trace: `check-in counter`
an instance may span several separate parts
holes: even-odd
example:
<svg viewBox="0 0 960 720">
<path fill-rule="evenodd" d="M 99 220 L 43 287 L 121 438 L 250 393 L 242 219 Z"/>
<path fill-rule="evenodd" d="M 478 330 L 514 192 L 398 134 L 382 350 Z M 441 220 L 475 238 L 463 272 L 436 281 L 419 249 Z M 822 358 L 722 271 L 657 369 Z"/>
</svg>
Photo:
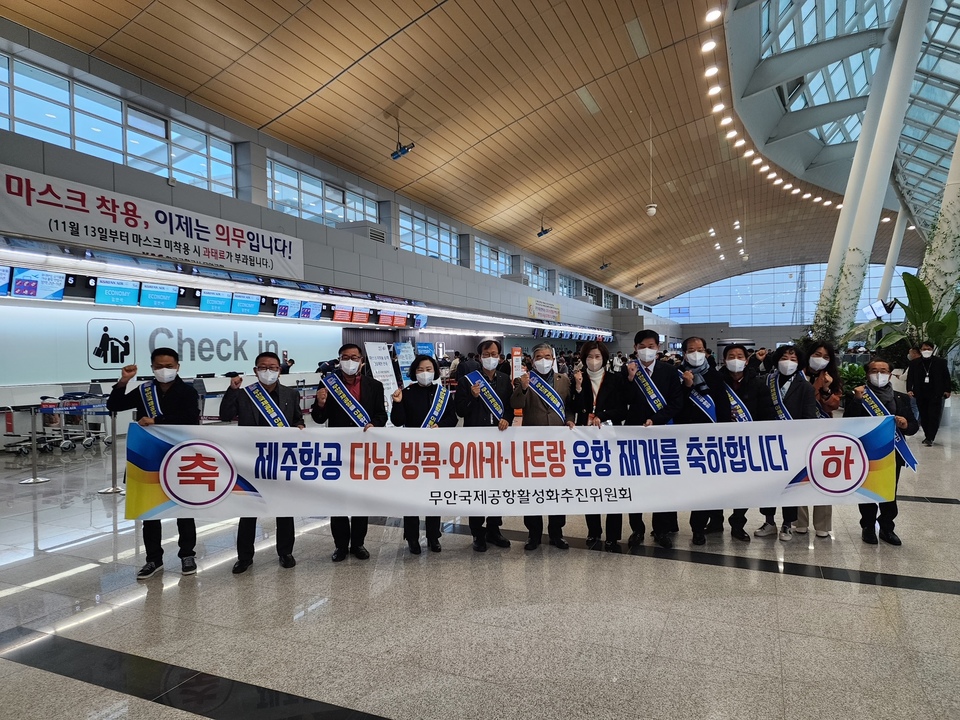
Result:
<svg viewBox="0 0 960 720">
<path fill-rule="evenodd" d="M 3 415 L 4 437 L 11 438 L 13 442 L 7 443 L 8 448 L 20 444 L 25 438 L 29 437 L 31 429 L 31 413 L 40 407 L 43 397 L 59 398 L 64 394 L 63 385 L 20 385 L 18 386 L 0 386 L 0 411 Z M 42 432 L 42 423 L 38 420 L 37 428 L 38 432 Z"/>
<path fill-rule="evenodd" d="M 200 397 L 201 407 L 201 423 L 219 422 L 219 415 L 220 405 L 223 395 L 230 386 L 232 378 L 227 377 L 206 377 L 193 379 L 193 385 Z"/>
</svg>

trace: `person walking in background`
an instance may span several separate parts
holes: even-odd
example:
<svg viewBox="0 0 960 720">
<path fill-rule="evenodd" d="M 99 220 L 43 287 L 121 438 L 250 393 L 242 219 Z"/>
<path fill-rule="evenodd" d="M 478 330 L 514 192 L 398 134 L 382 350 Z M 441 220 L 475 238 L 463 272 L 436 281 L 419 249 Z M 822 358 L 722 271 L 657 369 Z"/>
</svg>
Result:
<svg viewBox="0 0 960 720">
<path fill-rule="evenodd" d="M 940 425 L 945 397 L 950 398 L 952 386 L 947 361 L 943 358 L 934 355 L 935 348 L 931 341 L 921 343 L 920 350 L 921 356 L 911 362 L 908 368 L 907 390 L 908 395 L 915 398 L 924 435 L 923 444 L 928 447 L 933 445 Z"/>
</svg>

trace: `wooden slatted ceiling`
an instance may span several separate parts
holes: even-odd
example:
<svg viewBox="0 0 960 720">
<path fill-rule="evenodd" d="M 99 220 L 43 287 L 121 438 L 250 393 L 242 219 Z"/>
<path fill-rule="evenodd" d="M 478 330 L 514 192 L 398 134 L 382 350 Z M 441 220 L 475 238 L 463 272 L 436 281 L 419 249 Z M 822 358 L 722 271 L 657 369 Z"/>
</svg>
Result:
<svg viewBox="0 0 960 720">
<path fill-rule="evenodd" d="M 792 263 L 825 261 L 839 212 L 803 200 L 772 185 L 727 139 L 710 107 L 719 100 L 729 106 L 722 28 L 706 26 L 704 17 L 714 0 L 322 0 L 43 0 L 31 3 L 0 0 L 3 15 L 187 96 L 478 228 L 630 295 L 639 275 L 648 301 L 661 291 L 668 296 L 739 272 Z M 651 121 L 653 128 L 655 218 L 643 214 L 649 198 L 648 159 Z M 402 142 L 416 141 L 416 150 L 398 162 L 389 160 L 400 118 Z M 720 65 L 720 98 L 707 98 L 706 65 Z M 625 26 L 638 20 L 649 51 L 639 57 Z M 923 248 L 915 235 L 908 235 L 902 262 L 919 263 Z M 882 262 L 893 223 L 881 225 L 874 260 Z M 745 234 L 750 263 L 739 261 L 735 236 Z M 576 92 L 585 87 L 600 109 L 592 114 Z M 721 44 L 705 58 L 699 48 L 708 37 Z M 541 215 L 554 232 L 536 239 Z M 597 269 L 604 259 L 612 264 L 606 273 Z M 718 261 L 717 240 L 728 260 Z"/>
</svg>

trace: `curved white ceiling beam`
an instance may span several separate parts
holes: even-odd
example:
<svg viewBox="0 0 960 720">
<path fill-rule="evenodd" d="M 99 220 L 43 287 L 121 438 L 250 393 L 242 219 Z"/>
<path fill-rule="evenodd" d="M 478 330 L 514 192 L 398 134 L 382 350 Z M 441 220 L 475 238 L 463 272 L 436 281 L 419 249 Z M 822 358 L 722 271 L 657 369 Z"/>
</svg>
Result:
<svg viewBox="0 0 960 720">
<path fill-rule="evenodd" d="M 783 116 L 775 129 L 766 142 L 767 145 L 782 141 L 804 132 L 844 119 L 850 116 L 864 111 L 867 104 L 867 97 L 863 96 L 814 106 L 787 113 Z"/>
</svg>

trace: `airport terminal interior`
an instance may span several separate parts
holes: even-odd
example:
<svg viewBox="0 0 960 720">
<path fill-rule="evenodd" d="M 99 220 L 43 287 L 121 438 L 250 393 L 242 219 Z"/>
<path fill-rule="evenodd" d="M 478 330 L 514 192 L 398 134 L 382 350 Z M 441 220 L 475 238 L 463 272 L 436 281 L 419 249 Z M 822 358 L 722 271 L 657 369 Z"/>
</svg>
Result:
<svg viewBox="0 0 960 720">
<path fill-rule="evenodd" d="M 950 0 L 351 0 L 0 0 L 0 421 L 0 718 L 438 719 L 442 718 L 952 720 L 960 716 L 960 500 L 953 451 L 959 449 L 957 296 L 960 285 L 960 169 L 951 164 L 960 130 L 960 7 Z M 564 446 L 563 433 L 640 437 L 670 385 L 699 419 L 651 429 L 652 436 L 699 444 L 708 361 L 685 344 L 701 342 L 739 389 L 728 348 L 756 356 L 771 414 L 752 418 L 783 447 L 804 437 L 802 474 L 779 481 L 754 472 L 729 491 L 726 465 L 693 477 L 689 443 L 682 478 L 644 494 L 661 470 L 627 473 L 621 453 L 617 482 L 638 510 L 678 503 L 677 533 L 644 511 L 645 529 L 614 544 L 595 537 L 582 510 L 533 543 L 523 517 L 504 511 L 503 527 L 478 546 L 466 504 L 441 509 L 439 542 L 425 523 L 409 544 L 402 516 L 372 490 L 299 483 L 292 555 L 279 552 L 288 527 L 271 516 L 256 519 L 252 565 L 238 554 L 238 520 L 222 508 L 253 508 L 262 496 L 221 449 L 231 480 L 216 500 L 193 503 L 167 484 L 166 462 L 180 447 L 264 427 L 302 424 L 311 442 L 348 435 L 415 392 L 435 394 L 422 423 L 372 433 L 392 443 L 445 423 L 463 444 L 519 446 L 510 435 Z M 726 499 L 784 497 L 784 488 L 833 502 L 832 524 L 769 528 L 759 507 L 750 507 L 739 538 L 728 506 L 722 528 L 698 526 L 697 491 Z M 841 387 L 809 390 L 814 414 L 780 431 L 788 390 L 814 383 L 820 369 L 789 367 L 789 347 L 835 342 Z M 513 472 L 517 488 L 604 487 L 596 454 L 572 446 L 569 464 L 549 458 L 551 476 Z M 840 491 L 816 473 L 817 423 L 863 455 L 858 483 Z M 197 390 L 200 428 L 165 428 L 156 399 L 176 385 Z M 338 516 L 318 500 L 371 511 L 362 551 L 334 543 Z M 892 487 L 896 461 L 897 524 L 864 525 L 858 503 Z M 614 430 L 599 400 L 606 377 L 631 378 Z M 576 411 L 549 398 L 578 377 L 598 399 Z M 178 557 L 178 511 L 196 517 L 195 562 Z M 384 385 L 386 407 L 351 419 L 352 396 L 362 406 L 371 377 Z M 943 364 L 939 429 L 918 373 L 931 380 L 931 362 Z M 108 411 L 105 401 L 121 376 L 142 410 Z M 525 411 L 496 431 L 500 380 Z M 400 476 L 374 455 L 364 468 L 394 493 Z M 481 423 L 451 410 L 470 391 L 485 402 Z M 151 471 L 144 442 L 160 436 L 172 448 Z M 645 330 L 667 361 L 643 371 Z M 298 479 L 329 478 L 318 448 Z M 847 427 L 884 429 L 883 451 Z M 503 357 L 496 372 L 480 362 L 492 338 Z M 164 561 L 146 552 L 159 515 Z M 219 491 L 222 476 L 197 474 L 191 484 Z M 583 367 L 538 363 L 582 352 Z M 426 355 L 441 361 L 433 377 L 416 377 Z M 601 345 L 612 357 L 604 375 L 591 364 Z M 289 396 L 272 391 L 274 357 Z M 542 448 L 523 456 L 526 469 L 542 461 Z M 350 365 L 355 354 L 364 361 L 356 387 Z M 452 479 L 436 471 L 437 499 Z M 739 397 L 723 385 L 735 421 Z"/>
</svg>

